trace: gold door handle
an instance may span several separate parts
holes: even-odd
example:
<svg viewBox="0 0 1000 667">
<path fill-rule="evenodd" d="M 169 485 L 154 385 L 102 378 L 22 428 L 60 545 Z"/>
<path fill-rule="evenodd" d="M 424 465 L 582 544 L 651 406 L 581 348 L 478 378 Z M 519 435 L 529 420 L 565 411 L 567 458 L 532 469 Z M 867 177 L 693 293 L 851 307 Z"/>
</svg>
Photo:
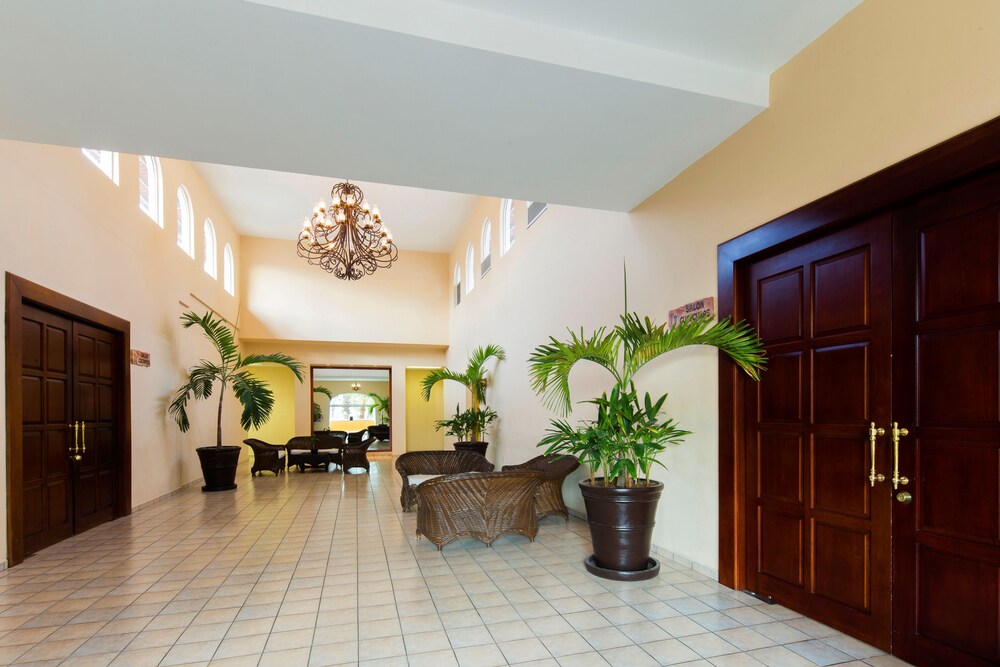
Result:
<svg viewBox="0 0 1000 667">
<path fill-rule="evenodd" d="M 899 444 L 900 438 L 910 435 L 907 428 L 899 428 L 897 422 L 893 422 L 891 431 L 893 444 L 894 457 L 893 486 L 894 490 L 899 488 L 900 485 L 905 485 L 909 484 L 909 478 L 899 475 Z"/>
<path fill-rule="evenodd" d="M 81 444 L 80 455 L 85 454 L 86 450 L 86 426 L 84 421 L 81 421 Z"/>
<path fill-rule="evenodd" d="M 885 475 L 876 472 L 876 438 L 884 435 L 886 431 L 882 428 L 877 428 L 875 422 L 870 422 L 869 435 L 870 447 L 871 465 L 869 477 L 870 484 L 873 488 L 876 482 L 883 482 L 885 479 Z"/>
<path fill-rule="evenodd" d="M 80 426 L 79 422 L 74 422 L 67 426 L 73 430 L 73 445 L 70 449 L 71 460 L 78 461 L 82 460 L 82 456 L 79 453 L 79 444 Z"/>
<path fill-rule="evenodd" d="M 905 491 L 900 491 L 896 496 L 897 501 L 903 504 L 910 504 L 912 501 L 912 496 L 909 492 Z"/>
</svg>

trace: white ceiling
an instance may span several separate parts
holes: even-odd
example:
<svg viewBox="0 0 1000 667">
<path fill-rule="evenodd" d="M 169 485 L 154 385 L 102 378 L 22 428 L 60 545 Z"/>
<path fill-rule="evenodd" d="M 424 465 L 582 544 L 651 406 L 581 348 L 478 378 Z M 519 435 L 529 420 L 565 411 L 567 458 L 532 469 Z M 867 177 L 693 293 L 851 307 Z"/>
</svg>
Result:
<svg viewBox="0 0 1000 667">
<path fill-rule="evenodd" d="M 34 0 L 0 4 L 0 136 L 12 139 L 110 149 L 246 167 L 617 210 L 630 210 L 766 107 L 769 73 L 857 4 L 859 0 L 633 0 L 597 4 L 596 0 L 200 0 Z"/>
<path fill-rule="evenodd" d="M 329 200 L 331 187 L 340 179 L 238 167 L 196 163 L 197 168 L 242 235 L 293 240 L 301 230 L 303 219 L 311 215 L 313 205 L 320 199 Z M 363 190 L 368 201 L 379 208 L 383 220 L 391 231 L 398 247 L 402 249 L 435 252 L 448 252 L 460 230 L 471 214 L 476 200 L 475 196 L 423 189 L 353 181 Z"/>
</svg>

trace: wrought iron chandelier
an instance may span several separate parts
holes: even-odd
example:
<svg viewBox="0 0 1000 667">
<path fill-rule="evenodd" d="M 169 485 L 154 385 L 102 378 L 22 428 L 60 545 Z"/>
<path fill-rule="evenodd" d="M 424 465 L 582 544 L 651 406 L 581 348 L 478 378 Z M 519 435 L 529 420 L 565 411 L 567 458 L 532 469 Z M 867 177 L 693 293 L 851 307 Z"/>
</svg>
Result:
<svg viewBox="0 0 1000 667">
<path fill-rule="evenodd" d="M 361 389 L 362 385 L 358 382 L 354 382 L 354 383 L 350 385 L 352 391 L 357 392 Z"/>
<path fill-rule="evenodd" d="M 378 209 L 370 205 L 359 187 L 349 182 L 335 184 L 331 191 L 331 202 L 320 201 L 314 206 L 312 216 L 304 220 L 303 228 L 298 237 L 297 254 L 341 279 L 356 280 L 371 274 L 378 268 L 389 268 L 399 257 L 391 233 L 381 220 Z"/>
</svg>

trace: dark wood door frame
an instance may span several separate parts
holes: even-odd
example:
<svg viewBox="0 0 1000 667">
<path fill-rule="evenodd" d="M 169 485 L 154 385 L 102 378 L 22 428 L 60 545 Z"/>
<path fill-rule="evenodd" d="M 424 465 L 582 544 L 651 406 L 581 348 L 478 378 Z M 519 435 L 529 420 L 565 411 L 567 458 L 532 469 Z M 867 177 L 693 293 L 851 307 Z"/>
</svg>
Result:
<svg viewBox="0 0 1000 667">
<path fill-rule="evenodd" d="M 873 174 L 718 246 L 718 292 L 720 317 L 732 316 L 737 320 L 747 318 L 747 265 L 756 258 L 844 226 L 859 219 L 903 204 L 919 195 L 926 194 L 1000 167 L 1000 118 L 997 118 Z M 739 590 L 746 589 L 747 577 L 745 500 L 746 496 L 745 444 L 743 432 L 746 378 L 728 358 L 720 356 L 719 376 L 719 580 L 725 585 Z"/>
<path fill-rule="evenodd" d="M 6 376 L 7 460 L 7 510 L 8 566 L 15 566 L 24 560 L 22 491 L 21 486 L 22 472 L 21 425 L 23 408 L 20 388 L 22 305 L 27 303 L 84 321 L 112 332 L 118 339 L 122 353 L 119 357 L 121 384 L 117 425 L 121 438 L 115 518 L 131 514 L 131 458 L 130 365 L 129 360 L 130 338 L 130 322 L 7 272 L 6 277 Z"/>
<path fill-rule="evenodd" d="M 390 407 L 389 423 L 390 429 L 390 443 L 392 442 L 394 430 L 393 421 L 391 413 L 391 409 L 393 401 L 392 394 L 392 367 L 383 365 L 363 365 L 341 364 L 310 364 L 310 389 L 312 389 L 315 380 L 314 371 L 318 369 L 362 370 L 383 370 L 387 372 L 388 376 Z"/>
</svg>

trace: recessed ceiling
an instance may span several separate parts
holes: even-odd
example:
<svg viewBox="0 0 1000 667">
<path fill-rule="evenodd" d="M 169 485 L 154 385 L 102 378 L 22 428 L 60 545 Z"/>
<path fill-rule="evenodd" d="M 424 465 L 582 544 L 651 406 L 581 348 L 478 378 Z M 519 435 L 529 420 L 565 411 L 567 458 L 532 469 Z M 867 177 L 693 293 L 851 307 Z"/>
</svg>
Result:
<svg viewBox="0 0 1000 667">
<path fill-rule="evenodd" d="M 197 168 L 241 235 L 291 240 L 296 239 L 304 219 L 310 215 L 314 204 L 321 199 L 329 200 L 331 188 L 339 179 L 212 164 L 196 163 Z M 415 188 L 351 181 L 363 189 L 367 200 L 379 208 L 383 220 L 391 231 L 399 249 L 434 252 L 449 252 L 455 238 L 472 213 L 476 200 L 475 196 Z"/>
<path fill-rule="evenodd" d="M 859 0 L 629 0 L 612 4 L 569 0 L 453 0 L 212 0 L 34 0 L 0 4 L 0 137 L 144 153 L 204 162 L 442 190 L 619 210 L 633 208 L 766 107 L 770 72 L 857 5 Z"/>
</svg>

